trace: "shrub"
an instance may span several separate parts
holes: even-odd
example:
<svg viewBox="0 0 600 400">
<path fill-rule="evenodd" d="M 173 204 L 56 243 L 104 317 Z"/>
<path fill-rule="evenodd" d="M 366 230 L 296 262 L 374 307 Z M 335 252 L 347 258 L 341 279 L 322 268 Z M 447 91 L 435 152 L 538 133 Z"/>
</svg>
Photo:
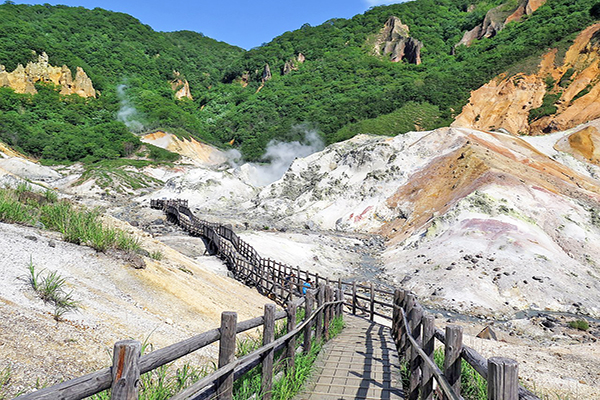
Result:
<svg viewBox="0 0 600 400">
<path fill-rule="evenodd" d="M 585 320 L 575 320 L 569 322 L 569 327 L 571 327 L 571 328 L 583 331 L 587 331 L 589 328 L 589 323 Z"/>
</svg>

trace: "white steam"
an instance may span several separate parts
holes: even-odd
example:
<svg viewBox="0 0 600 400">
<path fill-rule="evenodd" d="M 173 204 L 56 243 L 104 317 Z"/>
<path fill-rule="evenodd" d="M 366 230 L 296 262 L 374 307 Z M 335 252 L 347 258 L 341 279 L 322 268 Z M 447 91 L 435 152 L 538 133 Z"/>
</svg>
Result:
<svg viewBox="0 0 600 400">
<path fill-rule="evenodd" d="M 117 119 L 125 124 L 131 131 L 136 132 L 141 132 L 144 127 L 142 123 L 137 120 L 138 113 L 127 97 L 125 92 L 126 84 L 122 84 L 117 86 L 117 94 L 120 101 L 121 106 L 117 114 Z"/>
<path fill-rule="evenodd" d="M 273 140 L 268 143 L 263 159 L 269 162 L 268 164 L 246 163 L 239 168 L 244 170 L 246 177 L 250 184 L 257 187 L 262 187 L 278 180 L 282 177 L 296 158 L 302 158 L 319 151 L 323 150 L 325 146 L 323 141 L 319 136 L 315 130 L 305 131 L 304 141 L 282 142 Z M 227 154 L 231 164 L 237 167 L 242 154 L 236 150 L 230 150 Z"/>
</svg>

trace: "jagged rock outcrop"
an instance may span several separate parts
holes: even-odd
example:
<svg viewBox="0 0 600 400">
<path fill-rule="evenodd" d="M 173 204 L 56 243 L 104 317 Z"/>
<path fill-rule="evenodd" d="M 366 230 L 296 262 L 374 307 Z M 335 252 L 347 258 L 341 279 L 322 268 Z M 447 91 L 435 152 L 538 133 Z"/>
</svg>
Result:
<svg viewBox="0 0 600 400">
<path fill-rule="evenodd" d="M 176 91 L 175 95 L 176 99 L 189 98 L 187 99 L 193 100 L 190 88 L 189 83 L 186 79 L 182 79 L 179 71 L 173 71 L 173 75 L 174 79 L 170 83 L 173 90 Z"/>
<path fill-rule="evenodd" d="M 529 75 L 520 73 L 513 76 L 501 75 L 480 88 L 472 92 L 470 99 L 452 125 L 456 127 L 468 127 L 485 130 L 504 129 L 514 134 L 538 134 L 565 130 L 600 117 L 600 24 L 596 24 L 581 32 L 565 55 L 560 65 L 556 66 L 557 49 L 551 50 L 542 59 L 537 73 Z M 552 104 L 548 104 L 553 96 L 557 100 Z"/>
<path fill-rule="evenodd" d="M 270 67 L 268 63 L 266 63 L 262 73 L 262 82 L 263 84 L 269 80 L 272 79 L 272 75 Z"/>
<path fill-rule="evenodd" d="M 296 58 L 292 58 L 285 63 L 283 68 L 282 71 L 282 75 L 286 75 L 293 71 L 298 69 L 298 64 L 302 64 L 305 60 L 305 56 L 301 53 L 300 52 Z"/>
<path fill-rule="evenodd" d="M 508 8 L 507 4 L 502 4 L 488 11 L 482 23 L 471 30 L 465 32 L 462 39 L 455 47 L 462 45 L 469 46 L 474 40 L 478 40 L 484 38 L 491 38 L 501 31 L 507 23 L 520 20 L 523 15 L 530 15 L 546 2 L 546 0 L 521 0 L 516 9 Z"/>
<path fill-rule="evenodd" d="M 421 64 L 421 50 L 423 43 L 416 39 L 410 37 L 409 32 L 409 27 L 401 22 L 398 17 L 392 16 L 387 21 L 376 38 L 373 50 L 374 54 L 382 56 L 389 56 L 392 62 L 406 61 L 412 64 Z"/>
<path fill-rule="evenodd" d="M 20 63 L 13 72 L 7 72 L 4 66 L 0 64 L 0 86 L 12 88 L 17 93 L 37 94 L 34 84 L 37 82 L 50 82 L 61 87 L 60 93 L 64 95 L 76 94 L 82 97 L 96 97 L 96 93 L 91 80 L 81 67 L 77 67 L 74 80 L 70 69 L 65 65 L 59 67 L 50 65 L 48 61 L 48 56 L 44 51 L 39 57 L 37 62 L 30 62 L 24 67 Z"/>
</svg>

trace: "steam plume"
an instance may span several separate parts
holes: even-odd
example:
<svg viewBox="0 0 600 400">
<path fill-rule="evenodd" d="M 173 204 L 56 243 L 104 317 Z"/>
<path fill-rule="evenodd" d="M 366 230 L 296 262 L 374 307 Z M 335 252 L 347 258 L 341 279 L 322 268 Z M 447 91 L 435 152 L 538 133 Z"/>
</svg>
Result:
<svg viewBox="0 0 600 400">
<path fill-rule="evenodd" d="M 326 146 L 315 130 L 307 130 L 303 141 L 284 142 L 273 140 L 268 143 L 263 159 L 269 162 L 268 164 L 247 163 L 246 167 L 248 170 L 248 179 L 250 184 L 260 187 L 265 186 L 280 179 L 285 173 L 295 159 L 299 157 L 302 158 L 321 150 Z M 230 160 L 235 167 L 236 159 L 240 159 L 241 155 L 237 150 L 233 150 L 228 153 Z"/>
<path fill-rule="evenodd" d="M 136 132 L 141 132 L 144 127 L 142 123 L 137 120 L 137 111 L 126 96 L 125 88 L 128 87 L 124 84 L 122 84 L 117 86 L 117 94 L 120 101 L 121 106 L 117 114 L 117 119 L 125 124 L 131 131 Z"/>
</svg>

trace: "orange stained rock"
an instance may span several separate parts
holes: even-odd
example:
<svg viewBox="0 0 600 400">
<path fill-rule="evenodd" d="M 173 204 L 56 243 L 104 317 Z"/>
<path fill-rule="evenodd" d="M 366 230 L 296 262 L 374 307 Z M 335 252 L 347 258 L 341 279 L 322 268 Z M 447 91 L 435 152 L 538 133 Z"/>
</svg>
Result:
<svg viewBox="0 0 600 400">
<path fill-rule="evenodd" d="M 571 154 L 578 158 L 595 164 L 600 166 L 600 133 L 596 127 L 589 126 L 572 134 L 556 143 L 554 147 L 556 150 L 566 152 Z"/>
<path fill-rule="evenodd" d="M 456 127 L 469 127 L 482 130 L 492 130 L 503 128 L 513 134 L 536 134 L 553 132 L 567 129 L 600 117 L 600 44 L 595 37 L 600 30 L 600 22 L 587 28 L 580 33 L 566 53 L 561 66 L 555 66 L 557 49 L 550 50 L 542 59 L 537 73 L 531 75 L 519 74 L 509 77 L 503 74 L 471 93 L 470 99 L 452 125 Z M 546 80 L 549 75 L 557 82 L 550 89 L 553 94 L 561 94 L 560 99 L 555 105 L 558 109 L 555 114 L 539 118 L 530 123 L 529 119 L 531 110 L 541 106 L 543 98 L 547 93 Z M 560 85 L 561 79 L 569 71 L 570 77 L 565 77 Z"/>
<path fill-rule="evenodd" d="M 521 139 L 507 135 L 490 133 L 484 134 L 466 133 L 461 147 L 445 155 L 438 157 L 411 177 L 409 181 L 388 198 L 386 204 L 390 209 L 401 208 L 406 218 L 398 218 L 382 226 L 380 233 L 391 239 L 393 243 L 401 241 L 418 231 L 428 227 L 435 216 L 444 214 L 459 201 L 476 190 L 492 184 L 503 186 L 508 188 L 520 185 L 557 194 L 581 199 L 583 201 L 600 201 L 600 187 L 592 180 L 575 172 L 541 153 Z"/>
<path fill-rule="evenodd" d="M 546 2 L 548 0 L 524 0 L 519 5 L 515 11 L 505 20 L 505 24 L 514 21 L 519 21 L 523 15 L 530 15 Z"/>
</svg>

